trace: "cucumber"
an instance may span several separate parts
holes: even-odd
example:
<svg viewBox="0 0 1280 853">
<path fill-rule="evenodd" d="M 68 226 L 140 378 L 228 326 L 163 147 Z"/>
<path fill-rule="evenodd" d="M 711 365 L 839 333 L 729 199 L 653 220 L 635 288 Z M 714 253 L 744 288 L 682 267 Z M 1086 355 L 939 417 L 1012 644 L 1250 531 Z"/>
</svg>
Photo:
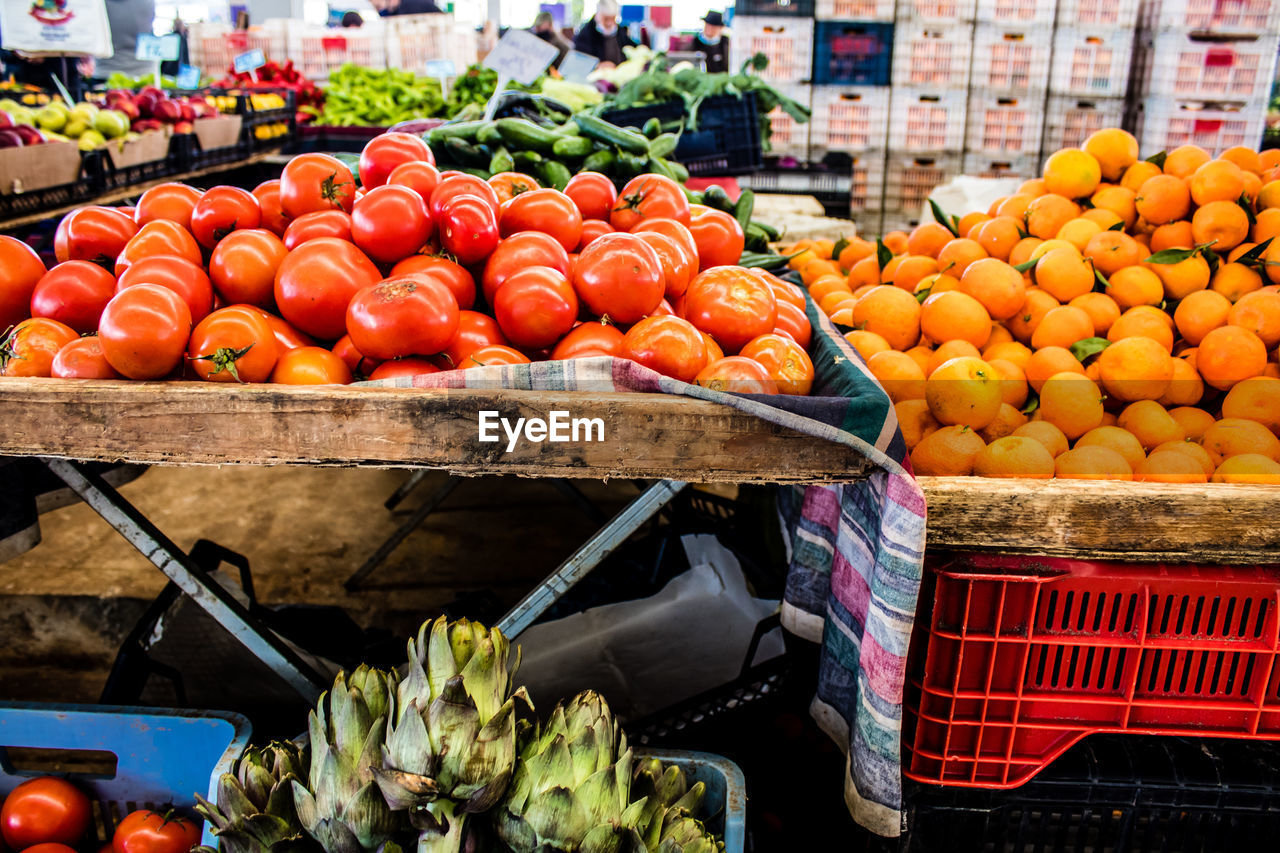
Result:
<svg viewBox="0 0 1280 853">
<path fill-rule="evenodd" d="M 574 119 L 583 135 L 596 140 L 616 147 L 622 151 L 635 155 L 648 155 L 650 143 L 645 136 L 632 130 L 618 127 L 595 116 L 587 114 L 578 114 Z"/>
<path fill-rule="evenodd" d="M 508 150 L 504 147 L 499 146 L 490 159 L 488 168 L 491 173 L 496 174 L 514 171 L 515 167 L 514 163 L 514 159 Z"/>
<path fill-rule="evenodd" d="M 558 128 L 556 132 L 562 136 L 576 137 L 580 135 L 581 131 L 577 124 L 571 120 L 566 122 Z"/>
<path fill-rule="evenodd" d="M 526 119 L 516 118 L 506 118 L 496 121 L 495 125 L 503 140 L 509 148 L 551 154 L 555 143 L 561 137 L 553 131 L 538 125 Z"/>
<path fill-rule="evenodd" d="M 661 132 L 661 123 L 657 117 L 650 117 L 644 124 L 641 131 L 648 139 L 656 139 Z"/>
<path fill-rule="evenodd" d="M 767 240 L 771 242 L 777 241 L 780 237 L 780 232 L 774 227 L 766 223 L 757 221 L 753 221 L 750 225 L 761 230 L 765 235 Z"/>
<path fill-rule="evenodd" d="M 643 173 L 647 170 L 648 159 L 626 151 L 619 151 L 617 155 L 617 166 L 620 176 L 629 178 Z"/>
<path fill-rule="evenodd" d="M 591 154 L 596 144 L 586 137 L 578 136 L 567 136 L 559 139 L 553 144 L 553 152 L 557 157 L 578 159 L 586 157 Z"/>
<path fill-rule="evenodd" d="M 703 204 L 720 211 L 732 214 L 734 209 L 734 204 L 722 187 L 718 185 L 713 184 L 705 190 Z"/>
<path fill-rule="evenodd" d="M 501 135 L 494 124 L 490 123 L 486 123 L 477 133 L 475 139 L 476 143 L 495 146 L 501 145 L 503 140 Z"/>
<path fill-rule="evenodd" d="M 677 147 L 679 139 L 679 135 L 672 133 L 665 133 L 658 136 L 651 141 L 649 156 L 652 158 L 664 158 L 668 157 L 674 153 Z"/>
<path fill-rule="evenodd" d="M 537 172 L 544 185 L 563 191 L 572 177 L 570 170 L 562 163 L 555 160 L 545 159 L 538 165 Z"/>
<path fill-rule="evenodd" d="M 457 170 L 462 172 L 487 181 L 492 176 L 489 172 L 483 169 L 464 166 L 459 166 Z"/>
<path fill-rule="evenodd" d="M 482 149 L 456 137 L 447 137 L 443 143 L 444 149 L 449 158 L 462 165 L 471 166 L 479 168 L 489 165 L 490 157 L 484 153 Z"/>
<path fill-rule="evenodd" d="M 456 138 L 471 142 L 475 141 L 480 129 L 490 123 L 483 121 L 467 121 L 450 123 L 433 128 L 427 132 L 426 139 L 429 144 L 441 143 L 448 138 Z"/>
<path fill-rule="evenodd" d="M 517 151 L 512 154 L 515 167 L 522 171 L 532 168 L 542 161 L 541 155 L 536 152 L 528 151 Z"/>
<path fill-rule="evenodd" d="M 758 224 L 753 222 L 748 224 L 747 228 L 744 229 L 745 241 L 745 248 L 750 252 L 758 252 L 767 251 L 768 247 L 768 237 L 766 233 Z"/>
<path fill-rule="evenodd" d="M 748 188 L 742 189 L 738 200 L 732 212 L 739 225 L 745 230 L 749 227 L 754 206 L 754 192 Z"/>
<path fill-rule="evenodd" d="M 661 158 L 650 158 L 647 164 L 647 171 L 658 174 L 676 181 L 681 182 L 676 172 L 671 167 L 673 164 L 666 160 Z"/>
<path fill-rule="evenodd" d="M 614 152 L 608 149 L 603 149 L 594 152 L 586 158 L 582 164 L 581 171 L 589 171 L 603 173 L 609 172 L 612 168 L 616 159 Z"/>
<path fill-rule="evenodd" d="M 671 160 L 667 160 L 668 165 L 673 174 L 674 180 L 682 184 L 686 182 L 689 178 L 689 173 L 687 168 L 681 163 Z"/>
</svg>

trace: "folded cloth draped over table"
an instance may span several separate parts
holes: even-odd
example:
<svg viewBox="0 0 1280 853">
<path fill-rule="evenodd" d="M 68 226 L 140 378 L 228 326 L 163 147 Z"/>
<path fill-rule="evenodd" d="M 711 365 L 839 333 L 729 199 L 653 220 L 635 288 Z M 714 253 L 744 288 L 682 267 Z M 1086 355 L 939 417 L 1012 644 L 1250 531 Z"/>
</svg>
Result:
<svg viewBox="0 0 1280 853">
<path fill-rule="evenodd" d="M 844 484 L 779 487 L 779 512 L 789 546 L 790 564 L 782 616 L 786 627 L 798 635 L 822 644 L 818 691 L 811 707 L 815 719 L 846 752 L 845 800 L 855 821 L 878 834 L 897 837 L 902 829 L 900 757 L 901 713 L 906 658 L 920 582 L 925 533 L 925 507 L 922 492 L 909 471 L 905 447 L 890 401 L 855 352 L 810 301 L 816 382 L 811 397 L 724 394 L 668 378 L 630 361 L 604 357 L 455 371 L 370 383 L 402 387 L 439 388 L 504 388 L 534 390 L 626 391 L 677 394 L 720 403 L 791 429 L 854 447 L 877 467 L 869 477 Z"/>
</svg>

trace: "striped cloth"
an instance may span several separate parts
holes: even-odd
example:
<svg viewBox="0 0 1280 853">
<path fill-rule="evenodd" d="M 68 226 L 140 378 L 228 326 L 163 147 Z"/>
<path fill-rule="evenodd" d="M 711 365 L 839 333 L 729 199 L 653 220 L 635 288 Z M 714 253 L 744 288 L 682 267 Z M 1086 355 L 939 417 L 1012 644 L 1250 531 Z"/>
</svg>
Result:
<svg viewBox="0 0 1280 853">
<path fill-rule="evenodd" d="M 810 301 L 808 314 L 815 331 L 810 349 L 817 378 L 812 397 L 741 396 L 717 392 L 671 379 L 625 359 L 597 358 L 482 368 L 387 380 L 376 384 L 424 388 L 503 388 L 537 390 L 624 391 L 677 394 L 720 403 L 789 428 L 857 448 L 878 468 L 867 478 L 846 484 L 779 487 L 778 507 L 791 561 L 781 616 L 788 630 L 822 645 L 818 691 L 810 708 L 815 720 L 846 751 L 845 798 L 853 818 L 867 829 L 889 837 L 902 832 L 902 790 L 900 768 L 901 709 L 906 659 L 920 581 L 925 535 L 925 506 L 922 491 L 913 478 L 892 405 L 854 350 Z"/>
</svg>

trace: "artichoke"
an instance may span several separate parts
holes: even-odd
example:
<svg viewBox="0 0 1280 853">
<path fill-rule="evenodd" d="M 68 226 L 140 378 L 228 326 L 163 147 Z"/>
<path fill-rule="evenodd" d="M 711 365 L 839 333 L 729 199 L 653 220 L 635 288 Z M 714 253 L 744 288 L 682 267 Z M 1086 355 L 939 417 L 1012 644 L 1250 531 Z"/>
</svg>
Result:
<svg viewBox="0 0 1280 853">
<path fill-rule="evenodd" d="M 197 794 L 197 812 L 211 824 L 222 853 L 306 853 L 319 849 L 304 832 L 295 808 L 292 781 L 305 776 L 307 767 L 306 757 L 301 747 L 293 742 L 278 742 L 262 747 L 250 747 L 236 763 L 233 773 L 224 773 L 219 780 L 216 806 Z"/>
<path fill-rule="evenodd" d="M 395 697 L 397 676 L 361 665 L 349 677 L 339 672 L 331 690 L 322 696 L 309 718 L 311 760 L 307 785 L 295 780 L 292 784 L 298 818 L 308 834 L 329 853 L 359 853 L 378 849 L 404 824 L 388 806 L 374 780 L 374 767 L 380 763 L 382 746 Z"/>
<path fill-rule="evenodd" d="M 516 699 L 530 704 L 523 688 L 513 691 L 512 678 L 519 660 L 509 667 L 509 643 L 500 631 L 464 619 L 450 623 L 443 617 L 422 626 L 416 638 L 408 642 L 409 668 L 397 691 L 397 712 L 389 727 L 375 779 L 392 810 L 408 810 L 412 825 L 419 830 L 419 852 L 460 850 L 466 815 L 490 810 L 507 790 L 516 760 Z"/>
<path fill-rule="evenodd" d="M 701 781 L 689 787 L 685 772 L 677 765 L 663 766 L 660 760 L 652 757 L 637 764 L 632 784 L 631 795 L 638 800 L 643 797 L 646 803 L 640 821 L 640 833 L 647 853 L 721 853 L 725 847 L 695 817 L 705 797 L 706 787 Z"/>
<path fill-rule="evenodd" d="M 632 754 L 606 703 L 598 694 L 589 691 L 556 708 L 544 728 L 520 722 L 521 755 L 506 798 L 495 813 L 496 833 L 516 853 L 539 851 L 561 851 L 565 853 L 622 853 L 644 849 L 637 829 L 647 801 L 643 799 L 629 805 Z"/>
</svg>

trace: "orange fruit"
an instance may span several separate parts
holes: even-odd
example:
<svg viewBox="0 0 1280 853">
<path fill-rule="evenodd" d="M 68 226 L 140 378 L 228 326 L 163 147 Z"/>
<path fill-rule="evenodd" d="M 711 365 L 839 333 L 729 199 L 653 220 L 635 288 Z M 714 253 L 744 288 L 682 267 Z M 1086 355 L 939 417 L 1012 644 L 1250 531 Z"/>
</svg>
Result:
<svg viewBox="0 0 1280 853">
<path fill-rule="evenodd" d="M 1219 155 L 1219 159 L 1231 162 L 1238 166 L 1243 171 L 1260 174 L 1263 169 L 1262 160 L 1258 153 L 1252 149 L 1245 146 L 1236 146 L 1226 150 Z"/>
<path fill-rule="evenodd" d="M 1199 444 L 1189 438 L 1182 441 L 1170 442 L 1157 446 L 1152 450 L 1152 454 L 1167 452 L 1173 452 L 1182 454 L 1195 461 L 1206 477 L 1211 476 L 1221 460 L 1217 460 Z"/>
<path fill-rule="evenodd" d="M 1138 161 L 1126 169 L 1120 181 L 1120 185 L 1137 193 L 1145 181 L 1152 177 L 1162 174 L 1161 168 L 1147 161 Z"/>
<path fill-rule="evenodd" d="M 887 340 L 879 334 L 864 330 L 855 330 L 845 334 L 844 338 L 855 348 L 865 361 L 877 352 L 887 351 L 892 349 Z"/>
<path fill-rule="evenodd" d="M 1007 259 L 1010 264 L 1016 266 L 1020 266 L 1031 258 L 1032 253 L 1045 241 L 1032 237 L 1026 237 L 1019 241 L 1012 249 Z"/>
<path fill-rule="evenodd" d="M 1019 409 L 1005 401 L 1001 406 L 995 419 L 979 432 L 981 436 L 988 444 L 1010 435 L 1019 427 L 1027 423 L 1029 419 Z"/>
<path fill-rule="evenodd" d="M 1213 415 L 1202 409 L 1191 406 L 1183 406 L 1170 409 L 1169 413 L 1183 428 L 1188 440 L 1199 441 L 1205 432 L 1215 421 Z"/>
<path fill-rule="evenodd" d="M 1141 400 L 1126 407 L 1118 416 L 1118 426 L 1132 433 L 1146 450 L 1167 442 L 1183 440 L 1186 434 L 1181 426 L 1170 416 L 1165 408 L 1154 400 Z"/>
<path fill-rule="evenodd" d="M 1127 461 L 1115 451 L 1103 446 L 1078 446 L 1062 454 L 1055 459 L 1055 476 L 1062 479 L 1107 480 L 1133 480 L 1133 470 Z"/>
<path fill-rule="evenodd" d="M 1220 326 L 1226 325 L 1228 316 L 1232 309 L 1231 302 L 1219 293 L 1211 290 L 1193 292 L 1181 301 L 1174 313 L 1175 324 L 1183 339 L 1194 346 L 1198 346 L 1200 342 L 1209 331 Z"/>
<path fill-rule="evenodd" d="M 1140 338 L 1153 340 L 1164 352 L 1167 357 L 1172 351 L 1174 337 L 1173 333 L 1164 320 L 1149 313 L 1144 313 L 1142 309 L 1150 306 L 1139 306 L 1138 308 L 1130 309 L 1114 322 L 1106 337 L 1113 345 L 1127 339 Z M 1159 311 L 1152 307 L 1150 311 Z"/>
<path fill-rule="evenodd" d="M 1027 260 L 1033 260 L 1038 261 L 1044 254 L 1057 248 L 1075 248 L 1073 244 L 1065 240 L 1055 238 L 1042 241 L 1032 250 Z"/>
<path fill-rule="evenodd" d="M 941 248 L 955 236 L 944 226 L 937 222 L 922 222 L 913 229 L 908 236 L 907 251 L 912 255 L 936 257 Z"/>
<path fill-rule="evenodd" d="M 873 254 L 854 263 L 850 270 L 847 280 L 848 287 L 855 288 L 866 285 L 881 284 L 881 271 L 877 257 Z"/>
<path fill-rule="evenodd" d="M 1042 443 L 1054 458 L 1067 450 L 1069 446 L 1067 438 L 1058 427 L 1043 420 L 1029 422 L 1015 429 L 1013 435 L 1023 437 L 1031 438 Z"/>
<path fill-rule="evenodd" d="M 1240 300 L 1244 295 L 1260 290 L 1263 286 L 1263 281 L 1258 272 L 1251 268 L 1239 263 L 1226 263 L 1220 265 L 1210 284 L 1210 289 L 1220 294 L 1233 303 Z"/>
<path fill-rule="evenodd" d="M 1225 252 L 1241 243 L 1248 238 L 1250 230 L 1248 215 L 1242 207 L 1234 201 L 1211 201 L 1197 208 L 1192 218 L 1192 237 L 1197 245 L 1207 243 L 1211 245 L 1214 251 Z"/>
<path fill-rule="evenodd" d="M 1040 406 L 1038 411 L 1042 419 L 1058 427 L 1070 439 L 1074 439 L 1101 425 L 1104 412 L 1103 408 L 1102 393 L 1094 382 L 1087 377 L 1073 372 L 1063 372 L 1050 377 L 1040 389 Z"/>
<path fill-rule="evenodd" d="M 1084 376 L 1085 368 L 1068 349 L 1060 347 L 1047 347 L 1034 351 L 1023 368 L 1029 384 L 1038 394 L 1048 379 L 1057 374 L 1067 372 L 1077 373 Z"/>
<path fill-rule="evenodd" d="M 1118 224 L 1122 224 L 1125 220 L 1118 214 L 1113 211 L 1101 208 L 1092 208 L 1085 211 L 1079 217 L 1098 226 L 1099 230 L 1108 230 Z"/>
<path fill-rule="evenodd" d="M 1208 475 L 1197 460 L 1186 454 L 1171 450 L 1154 452 L 1135 468 L 1134 480 L 1149 482 L 1184 483 L 1203 483 L 1208 481 Z"/>
<path fill-rule="evenodd" d="M 1078 217 L 1065 223 L 1054 236 L 1054 239 L 1063 240 L 1075 247 L 1081 253 L 1091 238 L 1103 230 L 1102 226 L 1098 223 L 1082 217 Z"/>
<path fill-rule="evenodd" d="M 1085 311 L 1077 307 L 1061 306 L 1049 310 L 1033 333 L 1031 345 L 1034 349 L 1052 346 L 1068 348 L 1077 341 L 1095 336 L 1095 331 L 1091 318 Z"/>
<path fill-rule="evenodd" d="M 1063 247 L 1051 250 L 1040 257 L 1034 268 L 1036 285 L 1060 302 L 1065 303 L 1092 290 L 1095 281 L 1094 266 L 1076 250 Z"/>
<path fill-rule="evenodd" d="M 1022 193 L 1017 193 L 996 200 L 988 212 L 992 216 L 1009 216 L 1021 222 L 1025 222 L 1029 206 L 1036 199 L 1035 195 Z"/>
<path fill-rule="evenodd" d="M 960 219 L 956 229 L 960 237 L 968 237 L 973 229 L 976 225 L 986 221 L 992 217 L 986 213 L 975 211 L 964 215 Z M 948 231 L 947 239 L 944 244 L 954 238 Z"/>
<path fill-rule="evenodd" d="M 835 290 L 823 297 L 818 303 L 821 310 L 830 317 L 833 314 L 843 305 L 847 304 L 851 307 L 857 301 L 851 292 L 843 290 Z"/>
<path fill-rule="evenodd" d="M 916 285 L 915 294 L 925 293 L 927 294 L 940 293 L 959 289 L 959 280 L 952 276 L 944 273 L 937 273 L 923 277 Z"/>
<path fill-rule="evenodd" d="M 842 250 L 837 260 L 842 270 L 849 271 L 855 263 L 875 253 L 875 247 L 873 243 L 862 238 L 854 237 L 848 241 L 848 245 Z"/>
<path fill-rule="evenodd" d="M 1027 207 L 1026 230 L 1030 235 L 1044 239 L 1054 238 L 1065 224 L 1080 215 L 1081 207 L 1073 201 L 1052 192 L 1035 198 Z"/>
<path fill-rule="evenodd" d="M 913 346 L 919 338 L 920 332 L 921 308 L 913 295 L 895 287 L 886 285 L 873 288 L 860 298 L 853 307 L 852 324 L 859 329 L 876 333 L 885 339 L 893 349 L 901 351 Z"/>
<path fill-rule="evenodd" d="M 1265 484 L 1270 485 L 1280 483 L 1280 464 L 1261 454 L 1243 454 L 1223 461 L 1211 478 L 1211 482 L 1220 483 L 1255 484 Z"/>
<path fill-rule="evenodd" d="M 1266 209 L 1276 207 L 1280 207 L 1280 180 L 1273 179 L 1264 183 L 1257 197 L 1257 205 L 1259 209 Z"/>
<path fill-rule="evenodd" d="M 1135 265 L 1149 255 L 1140 244 L 1129 235 L 1118 231 L 1101 231 L 1090 239 L 1083 251 L 1083 255 L 1091 260 L 1096 268 L 1105 276 L 1109 276 L 1121 270 Z"/>
<path fill-rule="evenodd" d="M 1244 295 L 1231 307 L 1226 320 L 1227 324 L 1247 329 L 1257 335 L 1268 350 L 1276 348 L 1280 343 L 1280 293 L 1268 290 L 1262 290 Z"/>
<path fill-rule="evenodd" d="M 1105 447 L 1119 454 L 1131 468 L 1136 467 L 1146 456 L 1143 446 L 1133 434 L 1127 430 L 1115 425 L 1105 425 L 1094 428 L 1078 439 L 1075 446 L 1080 447 L 1096 446 Z"/>
<path fill-rule="evenodd" d="M 920 399 L 912 399 L 899 402 L 894 406 L 899 425 L 908 451 L 916 447 L 922 439 L 940 427 L 929 411 L 927 401 Z"/>
<path fill-rule="evenodd" d="M 1204 382 L 1194 366 L 1187 359 L 1179 357 L 1172 360 L 1173 371 L 1172 377 L 1166 390 L 1156 401 L 1168 408 L 1197 405 L 1204 395 Z"/>
<path fill-rule="evenodd" d="M 1136 165 L 1139 154 L 1139 145 L 1137 139 L 1131 134 L 1119 128 L 1106 128 L 1094 132 L 1084 141 L 1083 150 L 1092 156 L 1098 162 L 1102 178 L 1108 181 L 1119 181 L 1127 170 Z"/>
<path fill-rule="evenodd" d="M 1027 180 L 1020 184 L 1017 193 L 1035 196 L 1043 195 L 1046 191 L 1043 179 L 1039 178 L 1035 178 Z"/>
<path fill-rule="evenodd" d="M 1101 181 L 1102 175 L 1100 163 L 1093 155 L 1077 148 L 1063 148 L 1051 155 L 1044 164 L 1043 175 L 1047 192 L 1056 194 L 1072 199 L 1091 196 Z"/>
<path fill-rule="evenodd" d="M 1141 185 L 1135 196 L 1135 209 L 1142 218 L 1153 225 L 1161 225 L 1185 218 L 1190 211 L 1191 201 L 1190 192 L 1185 182 L 1180 178 L 1167 174 L 1151 177 Z"/>
<path fill-rule="evenodd" d="M 1014 315 L 1025 303 L 1026 285 L 1022 274 L 1003 261 L 993 257 L 977 260 L 969 265 L 960 279 L 960 291 L 974 297 L 987 311 L 990 317 L 996 320 L 1006 319 Z"/>
<path fill-rule="evenodd" d="M 1171 300 L 1179 300 L 1194 292 L 1208 288 L 1211 276 L 1209 266 L 1203 254 L 1197 254 L 1176 263 L 1157 264 L 1153 263 L 1149 265 L 1161 280 L 1166 297 Z"/>
<path fill-rule="evenodd" d="M 1211 155 L 1201 147 L 1193 145 L 1182 145 L 1168 152 L 1163 168 L 1164 174 L 1182 179 L 1190 177 L 1200 166 L 1211 160 Z"/>
<path fill-rule="evenodd" d="M 1250 238 L 1254 244 L 1266 241 L 1280 235 L 1280 209 L 1268 208 L 1256 214 L 1256 220 L 1251 229 Z"/>
<path fill-rule="evenodd" d="M 1136 192 L 1120 186 L 1103 186 L 1096 191 L 1090 200 L 1094 210 L 1108 211 L 1115 214 L 1124 225 L 1125 229 L 1132 229 L 1136 223 L 1138 216 L 1135 203 Z"/>
<path fill-rule="evenodd" d="M 932 352 L 931 346 L 922 344 L 909 348 L 905 352 L 917 362 L 923 372 L 927 371 Z"/>
<path fill-rule="evenodd" d="M 949 360 L 936 368 L 925 382 L 925 393 L 931 410 L 940 423 L 951 425 L 966 425 L 974 429 L 982 429 L 995 419 L 1002 405 L 1000 376 L 990 365 L 978 358 L 962 357 Z"/>
<path fill-rule="evenodd" d="M 998 322 L 993 322 L 990 336 L 983 348 L 991 347 L 1001 343 L 1016 343 L 1013 338 L 1012 333 L 1002 324 Z"/>
<path fill-rule="evenodd" d="M 901 255 L 907 251 L 908 234 L 900 230 L 892 230 L 883 235 L 881 239 L 885 246 L 896 255 Z"/>
<path fill-rule="evenodd" d="M 1266 347 L 1256 334 L 1246 329 L 1229 325 L 1212 330 L 1205 336 L 1197 350 L 1196 367 L 1206 383 L 1220 390 L 1227 390 L 1237 383 L 1261 374 L 1266 367 L 1267 357 Z"/>
<path fill-rule="evenodd" d="M 1245 189 L 1243 173 L 1237 165 L 1227 160 L 1212 160 L 1198 167 L 1189 179 L 1189 190 L 1195 205 L 1202 206 L 1215 201 L 1228 201 L 1234 203 L 1240 198 Z"/>
<path fill-rule="evenodd" d="M 1234 385 L 1228 392 L 1222 403 L 1222 417 L 1233 419 L 1244 419 L 1254 421 L 1268 428 L 1274 434 L 1280 437 L 1280 379 L 1262 376 L 1244 380 Z"/>
<path fill-rule="evenodd" d="M 1006 360 L 1023 369 L 1032 353 L 1031 349 L 1018 341 L 1010 341 L 994 343 L 989 341 L 982 353 L 983 358 L 988 361 L 997 360 Z"/>
<path fill-rule="evenodd" d="M 1270 283 L 1280 283 L 1280 240 L 1272 243 L 1266 252 L 1264 257 L 1265 263 L 1261 272 L 1265 272 L 1267 278 Z"/>
<path fill-rule="evenodd" d="M 959 279 L 970 264 L 987 256 L 986 252 L 977 241 L 967 238 L 954 238 L 942 247 L 937 258 L 938 269 Z"/>
<path fill-rule="evenodd" d="M 1158 275 L 1146 266 L 1128 266 L 1109 275 L 1109 283 L 1106 291 L 1121 309 L 1126 309 L 1140 305 L 1158 305 L 1164 300 L 1164 287 Z"/>
<path fill-rule="evenodd" d="M 832 323 L 838 324 L 844 326 L 852 325 L 852 306 L 857 299 L 851 299 L 838 306 L 828 315 Z"/>
<path fill-rule="evenodd" d="M 1034 439 L 1021 436 L 1007 436 L 996 440 L 980 451 L 973 459 L 973 471 L 976 476 L 991 478 L 1011 478 L 1052 479 L 1054 472 L 1054 460 L 1044 445 Z"/>
<path fill-rule="evenodd" d="M 953 358 L 966 357 L 981 358 L 981 354 L 977 348 L 967 341 L 957 339 L 944 342 L 937 347 L 930 356 L 929 365 L 925 371 L 926 378 L 932 374 L 940 365 Z"/>
<path fill-rule="evenodd" d="M 867 361 L 867 367 L 884 389 L 894 403 L 912 399 L 922 399 L 925 395 L 925 376 L 913 359 L 904 353 L 889 350 L 872 355 Z"/>
<path fill-rule="evenodd" d="M 930 295 L 923 304 L 920 319 L 921 331 L 934 341 L 965 340 L 980 349 L 990 337 L 991 318 L 985 307 L 978 300 L 963 292 L 954 291 Z"/>
<path fill-rule="evenodd" d="M 1028 385 L 1025 374 L 1021 368 L 1012 362 L 1002 359 L 989 360 L 984 358 L 998 373 L 1001 383 L 1001 394 L 1003 402 L 1020 409 L 1025 403 L 1028 396 Z"/>
<path fill-rule="evenodd" d="M 918 476 L 966 476 L 972 474 L 974 457 L 986 447 L 985 443 L 975 431 L 967 426 L 951 425 L 943 426 L 924 436 L 910 453 L 913 472 Z"/>
<path fill-rule="evenodd" d="M 934 258 L 925 256 L 905 255 L 897 266 L 891 279 L 894 286 L 904 290 L 913 294 L 919 281 L 927 276 L 938 272 L 937 262 Z"/>
<path fill-rule="evenodd" d="M 1038 288 L 1028 288 L 1025 302 L 1017 314 L 1005 321 L 1006 326 L 1017 340 L 1025 344 L 1030 344 L 1034 332 L 1048 312 L 1061 304 L 1055 298 Z"/>
<path fill-rule="evenodd" d="M 1273 459 L 1280 459 L 1280 439 L 1265 426 L 1255 421 L 1241 418 L 1225 418 L 1218 421 L 1206 430 L 1201 440 L 1202 447 L 1224 460 L 1242 454 L 1260 454 Z"/>
<path fill-rule="evenodd" d="M 1097 335 L 1104 336 L 1121 314 L 1120 308 L 1112 297 L 1104 293 L 1089 292 L 1080 295 L 1070 300 L 1069 305 L 1085 311 L 1091 318 Z"/>
<path fill-rule="evenodd" d="M 989 256 L 1003 260 L 1007 259 L 1012 249 L 1023 237 L 1018 220 L 1008 216 L 999 216 L 977 225 L 971 232 L 971 238 L 977 241 Z"/>
<path fill-rule="evenodd" d="M 1190 221 L 1183 219 L 1156 227 L 1150 236 L 1148 245 L 1152 254 L 1170 248 L 1192 248 L 1194 241 Z"/>
</svg>

